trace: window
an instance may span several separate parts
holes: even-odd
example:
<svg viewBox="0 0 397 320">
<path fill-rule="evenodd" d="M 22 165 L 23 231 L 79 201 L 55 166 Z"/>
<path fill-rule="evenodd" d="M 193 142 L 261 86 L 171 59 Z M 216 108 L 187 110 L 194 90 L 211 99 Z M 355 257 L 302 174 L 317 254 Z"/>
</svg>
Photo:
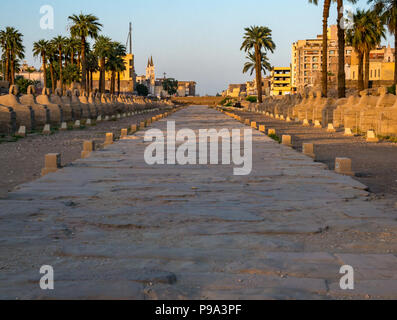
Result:
<svg viewBox="0 0 397 320">
<path fill-rule="evenodd" d="M 335 53 L 335 51 L 334 50 L 330 50 L 329 53 L 330 55 L 334 55 Z"/>
</svg>

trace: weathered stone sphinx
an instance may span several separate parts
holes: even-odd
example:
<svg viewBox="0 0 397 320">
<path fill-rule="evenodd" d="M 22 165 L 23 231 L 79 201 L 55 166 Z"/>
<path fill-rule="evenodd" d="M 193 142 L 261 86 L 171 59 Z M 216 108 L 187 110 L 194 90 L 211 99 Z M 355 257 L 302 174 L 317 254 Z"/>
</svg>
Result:
<svg viewBox="0 0 397 320">
<path fill-rule="evenodd" d="M 35 87 L 31 85 L 27 87 L 27 93 L 26 95 L 22 95 L 19 99 L 20 103 L 22 104 L 31 106 L 34 112 L 34 128 L 43 127 L 45 124 L 50 123 L 50 110 L 45 106 L 37 103 L 35 95 Z"/>
<path fill-rule="evenodd" d="M 95 94 L 91 92 L 88 97 L 88 103 L 90 106 L 90 110 L 96 109 L 96 117 L 104 115 L 103 114 L 103 110 L 102 106 L 96 104 L 95 98 Z"/>
<path fill-rule="evenodd" d="M 80 105 L 81 104 L 73 104 L 72 101 L 72 91 L 68 90 L 67 90 L 65 96 L 64 94 L 61 98 L 63 105 L 67 105 L 70 106 L 71 111 L 72 115 L 72 121 L 75 121 L 81 119 L 82 111 Z"/>
<path fill-rule="evenodd" d="M 366 132 L 370 130 L 374 130 L 377 134 L 381 130 L 379 126 L 383 126 L 381 120 L 384 113 L 386 111 L 394 106 L 396 102 L 396 96 L 392 94 L 384 93 L 379 98 L 374 108 L 366 108 L 360 112 L 360 128 L 359 126 L 360 131 Z"/>
<path fill-rule="evenodd" d="M 315 96 L 313 92 L 309 92 L 308 97 L 303 99 L 301 103 L 297 105 L 293 108 L 293 116 L 298 118 L 300 120 L 308 119 L 309 113 L 308 115 L 307 108 L 311 105 L 312 105 L 315 99 Z"/>
<path fill-rule="evenodd" d="M 0 133 L 5 134 L 12 134 L 17 130 L 16 123 L 16 113 L 14 112 L 12 107 L 8 107 L 1 105 L 0 106 Z"/>
<path fill-rule="evenodd" d="M 70 103 L 64 103 L 63 99 L 62 98 L 62 90 L 59 88 L 57 88 L 54 93 L 50 95 L 49 99 L 51 103 L 61 106 L 63 118 L 62 121 L 66 121 L 66 122 L 74 120 L 73 119 L 73 112 Z"/>
<path fill-rule="evenodd" d="M 37 103 L 45 106 L 49 109 L 50 113 L 50 120 L 48 123 L 52 125 L 59 125 L 63 120 L 62 110 L 59 104 L 53 104 L 49 99 L 50 89 L 46 88 L 48 89 L 43 89 L 42 94 L 38 95 L 36 98 Z"/>
<path fill-rule="evenodd" d="M 380 113 L 376 126 L 377 129 L 376 134 L 386 136 L 390 135 L 397 136 L 397 99 L 395 99 L 395 102 L 393 106 L 382 109 L 384 110 Z"/>
<path fill-rule="evenodd" d="M 354 105 L 358 104 L 360 97 L 356 96 L 349 96 L 351 97 L 339 99 L 337 102 L 336 107 L 333 111 L 333 124 L 335 128 L 336 128 L 340 127 L 344 125 L 344 113 L 346 109 Z"/>
<path fill-rule="evenodd" d="M 34 129 L 34 112 L 31 106 L 20 103 L 19 99 L 17 98 L 18 92 L 18 86 L 12 85 L 9 90 L 9 94 L 7 95 L 0 96 L 0 105 L 11 108 L 15 113 L 15 124 L 18 129 L 21 126 L 25 126 L 27 131 Z"/>
<path fill-rule="evenodd" d="M 83 110 L 88 109 L 88 114 L 89 114 L 87 118 L 88 119 L 96 118 L 98 115 L 97 109 L 96 109 L 95 105 L 93 105 L 89 103 L 87 95 L 84 91 L 80 91 L 80 94 L 78 98 Z"/>
<path fill-rule="evenodd" d="M 107 97 L 106 94 L 101 94 L 100 97 L 101 104 L 102 104 L 105 110 L 105 115 L 109 116 L 113 115 L 113 111 L 112 106 L 109 102 Z"/>
<path fill-rule="evenodd" d="M 88 104 L 82 104 L 80 101 L 79 96 L 80 98 L 80 94 L 79 90 L 75 89 L 72 93 L 72 106 L 73 104 L 76 108 L 80 107 L 81 111 L 81 117 L 82 119 L 86 119 L 90 118 L 90 110 Z"/>
<path fill-rule="evenodd" d="M 359 94 L 362 95 L 358 103 L 352 106 L 346 108 L 344 112 L 344 128 L 359 129 L 361 128 L 361 112 L 367 109 L 375 108 L 376 105 L 379 99 L 379 97 L 374 96 L 370 96 L 363 92 Z"/>
</svg>

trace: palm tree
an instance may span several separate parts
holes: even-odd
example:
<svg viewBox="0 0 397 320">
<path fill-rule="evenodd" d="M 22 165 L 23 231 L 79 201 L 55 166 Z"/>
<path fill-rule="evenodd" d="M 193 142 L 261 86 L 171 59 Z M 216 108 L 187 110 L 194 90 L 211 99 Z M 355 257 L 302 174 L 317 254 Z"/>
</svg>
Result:
<svg viewBox="0 0 397 320">
<path fill-rule="evenodd" d="M 97 17 L 93 15 L 89 14 L 85 15 L 81 13 L 80 15 L 74 15 L 67 17 L 72 23 L 70 30 L 72 37 L 78 37 L 81 41 L 81 53 L 82 75 L 82 86 L 85 91 L 86 89 L 86 39 L 89 37 L 96 39 L 100 30 L 101 30 L 102 24 L 99 23 Z"/>
<path fill-rule="evenodd" d="M 346 84 L 345 63 L 345 30 L 344 11 L 343 13 L 344 5 L 344 0 L 337 0 L 337 23 L 338 45 L 338 98 L 342 98 L 346 97 Z M 358 0 L 347 0 L 351 3 L 356 3 Z"/>
<path fill-rule="evenodd" d="M 395 58 L 394 83 L 397 84 L 397 0 L 368 0 L 368 3 L 373 3 L 375 12 L 380 15 L 383 21 L 387 26 L 390 33 L 394 35 L 395 39 Z"/>
<path fill-rule="evenodd" d="M 93 90 L 93 74 L 97 71 L 99 70 L 99 66 L 98 59 L 94 52 L 92 51 L 87 54 L 87 69 L 89 81 L 88 82 L 88 92 L 92 92 Z"/>
<path fill-rule="evenodd" d="M 47 55 L 49 63 L 50 72 L 51 84 L 52 91 L 54 94 L 56 87 L 56 83 L 57 79 L 56 79 L 54 63 L 57 59 L 56 58 L 56 48 L 49 42 L 48 48 L 47 51 Z"/>
<path fill-rule="evenodd" d="M 383 37 L 385 37 L 385 29 L 373 11 L 358 10 L 357 11 L 353 18 L 354 27 L 348 30 L 346 36 L 347 42 L 354 47 L 357 53 L 359 62 L 358 79 L 358 90 L 359 92 L 368 87 L 369 73 L 369 65 L 370 51 L 378 45 Z M 364 58 L 366 63 L 365 74 L 365 82 L 364 83 Z"/>
<path fill-rule="evenodd" d="M 276 46 L 272 39 L 272 31 L 268 28 L 264 26 L 252 26 L 245 29 L 244 40 L 240 49 L 246 52 L 251 52 L 249 51 L 254 50 L 255 61 L 256 79 L 258 95 L 258 100 L 261 104 L 263 100 L 262 97 L 262 62 L 263 56 L 267 51 L 274 52 Z M 266 52 L 262 52 L 263 49 Z"/>
<path fill-rule="evenodd" d="M 5 31 L 0 31 L 0 43 L 2 50 L 5 54 L 5 80 L 11 82 L 9 83 L 14 84 L 15 80 L 15 64 L 18 59 L 23 59 L 24 57 L 23 35 L 16 29 L 12 27 L 6 27 Z"/>
<path fill-rule="evenodd" d="M 246 73 L 250 71 L 250 75 L 252 75 L 255 70 L 256 64 L 256 58 L 254 54 L 250 52 L 249 52 L 245 59 L 249 60 L 244 64 L 243 73 Z M 262 53 L 261 64 L 263 73 L 266 74 L 266 71 L 270 71 L 272 68 L 272 67 L 269 62 L 268 57 Z"/>
<path fill-rule="evenodd" d="M 328 92 L 328 21 L 330 13 L 331 1 L 332 0 L 324 0 L 323 11 L 323 33 L 322 40 L 323 42 L 322 47 L 323 51 L 322 56 L 322 95 L 327 98 Z M 308 0 L 310 4 L 311 3 L 318 5 L 319 0 Z"/>
<path fill-rule="evenodd" d="M 60 88 L 63 89 L 63 50 L 64 50 L 66 46 L 67 40 L 65 37 L 61 36 L 56 36 L 51 42 L 51 43 L 58 52 L 59 75 L 60 84 Z"/>
<path fill-rule="evenodd" d="M 105 77 L 106 59 L 110 56 L 112 48 L 112 42 L 110 38 L 108 37 L 103 36 L 99 36 L 96 41 L 94 45 L 94 50 L 95 54 L 98 58 L 100 63 L 100 69 L 99 90 L 102 93 L 106 92 L 105 91 Z"/>
<path fill-rule="evenodd" d="M 107 62 L 106 65 L 107 70 L 111 72 L 111 88 L 110 90 L 112 94 L 115 94 L 116 73 L 118 73 L 118 83 L 120 79 L 120 72 L 124 71 L 126 69 L 125 64 L 123 58 L 126 54 L 126 47 L 120 43 L 118 42 L 112 42 L 111 44 L 111 48 L 109 57 Z M 120 90 L 120 84 L 118 89 Z"/>
<path fill-rule="evenodd" d="M 42 60 L 43 75 L 44 81 L 44 89 L 47 88 L 47 55 L 49 48 L 49 42 L 43 39 L 33 43 L 33 55 L 36 57 L 40 56 Z"/>
</svg>

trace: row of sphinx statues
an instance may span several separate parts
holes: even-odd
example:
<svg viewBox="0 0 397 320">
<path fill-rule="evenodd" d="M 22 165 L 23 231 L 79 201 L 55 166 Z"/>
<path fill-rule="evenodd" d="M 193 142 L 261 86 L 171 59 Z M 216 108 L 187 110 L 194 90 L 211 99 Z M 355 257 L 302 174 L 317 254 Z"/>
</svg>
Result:
<svg viewBox="0 0 397 320">
<path fill-rule="evenodd" d="M 41 128 L 48 123 L 52 126 L 58 126 L 63 122 L 68 122 L 83 119 L 96 119 L 100 117 L 112 116 L 118 114 L 141 111 L 145 109 L 152 109 L 172 105 L 171 101 L 155 101 L 142 97 L 122 95 L 114 95 L 94 93 L 87 94 L 76 89 L 72 91 L 68 90 L 64 95 L 60 88 L 52 93 L 50 89 L 43 90 L 41 94 L 37 95 L 36 94 L 34 85 L 27 88 L 27 94 L 19 95 L 17 86 L 14 85 L 9 88 L 9 94 L 0 96 L 0 133 L 5 134 L 12 134 L 21 126 L 25 126 L 26 130 L 30 131 Z"/>
<path fill-rule="evenodd" d="M 379 135 L 393 135 L 397 134 L 397 100 L 395 95 L 387 93 L 386 88 L 379 88 L 377 95 L 370 95 L 368 90 L 363 91 L 358 95 L 352 95 L 347 98 L 335 99 L 322 97 L 321 92 L 310 92 L 306 95 L 302 96 L 298 94 L 296 95 L 269 97 L 265 98 L 263 103 L 255 106 L 256 111 L 263 112 L 269 112 L 270 114 L 283 116 L 300 121 L 306 120 L 313 123 L 319 121 L 325 128 L 329 124 L 333 124 L 335 128 L 342 127 L 363 132 L 370 130 L 374 131 Z"/>
</svg>

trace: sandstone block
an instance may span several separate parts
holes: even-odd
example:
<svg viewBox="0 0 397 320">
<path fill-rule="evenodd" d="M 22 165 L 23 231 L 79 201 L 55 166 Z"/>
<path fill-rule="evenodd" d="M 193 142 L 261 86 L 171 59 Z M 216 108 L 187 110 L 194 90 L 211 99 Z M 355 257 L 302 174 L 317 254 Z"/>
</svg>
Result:
<svg viewBox="0 0 397 320">
<path fill-rule="evenodd" d="M 353 134 L 351 128 L 345 128 L 345 130 L 344 135 L 347 136 L 353 136 Z"/>
<path fill-rule="evenodd" d="M 257 123 L 253 121 L 252 123 L 251 121 L 251 128 L 257 129 Z"/>
<path fill-rule="evenodd" d="M 304 119 L 303 122 L 303 126 L 305 127 L 309 127 L 310 125 L 309 121 L 307 120 L 309 119 Z"/>
<path fill-rule="evenodd" d="M 322 128 L 322 126 L 319 120 L 315 120 L 315 122 L 314 127 L 317 128 Z"/>
<path fill-rule="evenodd" d="M 49 135 L 51 133 L 50 124 L 46 124 L 43 129 L 42 133 L 45 135 Z"/>
<path fill-rule="evenodd" d="M 121 139 L 126 138 L 128 134 L 128 129 L 124 129 L 126 128 L 122 129 L 121 130 Z"/>
<path fill-rule="evenodd" d="M 273 129 L 269 129 L 268 131 L 268 135 L 276 135 L 276 130 L 272 128 Z"/>
<path fill-rule="evenodd" d="M 66 131 L 67 129 L 67 123 L 66 122 L 62 122 L 61 125 L 60 130 L 62 131 Z"/>
<path fill-rule="evenodd" d="M 113 133 L 106 133 L 106 137 L 105 141 L 104 146 L 107 146 L 113 144 Z"/>
<path fill-rule="evenodd" d="M 59 153 L 53 153 L 49 154 L 46 154 L 45 157 L 45 166 L 42 170 L 40 175 L 44 176 L 50 173 L 55 172 L 60 168 L 61 168 L 61 157 Z"/>
<path fill-rule="evenodd" d="M 259 127 L 259 131 L 265 133 L 266 131 L 266 126 L 264 125 L 260 125 Z"/>
<path fill-rule="evenodd" d="M 92 152 L 95 151 L 95 142 L 90 140 L 86 140 L 88 141 L 84 141 L 83 146 L 83 150 L 81 154 L 81 158 L 84 158 L 82 159 L 89 157 Z"/>
<path fill-rule="evenodd" d="M 292 139 L 290 135 L 283 135 L 282 138 L 282 144 L 288 146 L 292 146 Z"/>
<path fill-rule="evenodd" d="M 335 172 L 346 175 L 354 175 L 353 171 L 352 173 L 352 168 L 351 163 L 352 165 L 351 159 L 347 158 L 336 158 L 335 163 Z"/>
<path fill-rule="evenodd" d="M 303 154 L 304 154 L 313 158 L 315 158 L 314 148 L 314 144 L 312 143 L 304 143 L 303 146 Z"/>
<path fill-rule="evenodd" d="M 327 132 L 331 133 L 336 132 L 336 130 L 333 125 L 334 124 L 330 123 L 328 125 Z"/>
<path fill-rule="evenodd" d="M 376 135 L 374 131 L 370 130 L 367 133 L 367 137 L 366 141 L 369 142 L 379 142 L 379 140 Z"/>
<path fill-rule="evenodd" d="M 17 135 L 21 137 L 25 137 L 26 135 L 26 127 L 24 126 L 20 126 L 18 131 L 17 134 Z"/>
</svg>

